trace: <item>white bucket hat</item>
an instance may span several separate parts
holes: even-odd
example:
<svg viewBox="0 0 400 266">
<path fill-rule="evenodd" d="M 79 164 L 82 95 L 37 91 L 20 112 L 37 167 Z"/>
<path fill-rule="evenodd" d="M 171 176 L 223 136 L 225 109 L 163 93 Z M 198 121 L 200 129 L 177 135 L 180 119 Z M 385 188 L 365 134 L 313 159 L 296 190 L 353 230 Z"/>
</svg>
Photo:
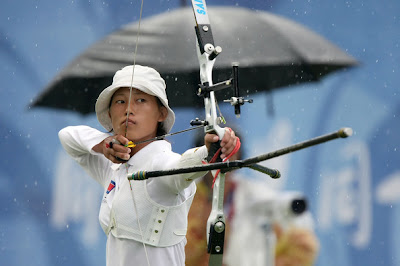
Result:
<svg viewBox="0 0 400 266">
<path fill-rule="evenodd" d="M 165 106 L 168 111 L 167 118 L 162 123 L 164 130 L 169 133 L 175 121 L 175 115 L 171 108 L 169 107 L 166 92 L 166 85 L 164 80 L 156 70 L 150 67 L 138 65 L 133 66 L 131 65 L 123 68 L 115 73 L 112 84 L 103 90 L 100 94 L 96 102 L 95 109 L 98 121 L 108 131 L 112 131 L 112 123 L 109 114 L 109 108 L 111 99 L 114 93 L 120 88 L 126 87 L 130 88 L 131 86 L 150 95 L 158 97 L 163 105 Z M 133 74 L 133 80 L 131 79 Z"/>
</svg>

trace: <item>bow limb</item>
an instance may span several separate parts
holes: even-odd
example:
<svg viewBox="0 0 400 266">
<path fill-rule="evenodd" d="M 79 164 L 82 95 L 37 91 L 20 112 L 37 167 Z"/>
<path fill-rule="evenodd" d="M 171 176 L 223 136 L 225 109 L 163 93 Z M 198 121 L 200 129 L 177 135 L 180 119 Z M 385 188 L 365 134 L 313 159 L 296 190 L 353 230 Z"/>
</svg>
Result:
<svg viewBox="0 0 400 266">
<path fill-rule="evenodd" d="M 204 96 L 205 114 L 206 125 L 205 131 L 209 133 L 215 133 L 222 139 L 225 132 L 219 125 L 219 120 L 216 109 L 216 101 L 214 91 L 208 89 L 213 86 L 212 73 L 216 57 L 222 50 L 220 46 L 214 47 L 213 34 L 212 36 L 211 26 L 208 18 L 208 14 L 206 4 L 204 0 L 192 0 L 192 4 L 196 23 L 195 27 L 197 40 L 197 53 L 200 69 L 200 79 L 201 83 L 198 94 Z"/>
<path fill-rule="evenodd" d="M 225 230 L 225 217 L 223 211 L 224 192 L 225 178 L 225 174 L 220 173 L 214 183 L 212 201 L 212 209 L 209 217 L 207 221 L 207 240 L 208 246 L 207 250 L 210 254 L 209 265 L 216 266 L 222 265 L 223 257 L 224 246 Z M 212 171 L 213 175 L 215 174 L 215 171 Z"/>
</svg>

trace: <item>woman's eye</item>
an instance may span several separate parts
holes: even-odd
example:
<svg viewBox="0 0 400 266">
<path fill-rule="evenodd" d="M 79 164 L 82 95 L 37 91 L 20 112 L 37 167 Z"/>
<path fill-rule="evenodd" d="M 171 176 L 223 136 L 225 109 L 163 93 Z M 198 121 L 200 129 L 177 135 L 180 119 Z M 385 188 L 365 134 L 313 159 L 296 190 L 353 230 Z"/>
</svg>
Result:
<svg viewBox="0 0 400 266">
<path fill-rule="evenodd" d="M 137 99 L 137 102 L 141 102 L 139 103 L 145 102 L 145 99 L 141 98 Z"/>
<path fill-rule="evenodd" d="M 116 100 L 117 105 L 118 104 L 122 104 L 126 102 L 123 100 Z"/>
</svg>

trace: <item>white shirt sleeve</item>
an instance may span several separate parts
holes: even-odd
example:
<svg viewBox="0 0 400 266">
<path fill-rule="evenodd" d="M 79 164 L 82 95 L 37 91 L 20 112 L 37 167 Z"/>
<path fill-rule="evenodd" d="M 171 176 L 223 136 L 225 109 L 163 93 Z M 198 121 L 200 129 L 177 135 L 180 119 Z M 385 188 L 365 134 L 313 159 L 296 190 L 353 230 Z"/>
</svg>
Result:
<svg viewBox="0 0 400 266">
<path fill-rule="evenodd" d="M 87 126 L 70 126 L 60 130 L 58 135 L 62 145 L 68 154 L 84 168 L 87 173 L 104 187 L 107 186 L 107 169 L 111 170 L 110 167 L 112 163 L 104 157 L 104 155 L 93 151 L 92 148 L 110 135 L 108 134 Z"/>
<path fill-rule="evenodd" d="M 174 159 L 168 158 L 159 157 L 154 160 L 155 170 L 165 170 L 183 168 L 202 165 L 205 157 L 207 157 L 208 153 L 206 146 L 201 146 L 203 147 L 189 149 L 180 156 L 175 157 Z M 205 175 L 208 172 L 204 171 L 202 172 L 195 172 L 177 175 L 165 176 L 157 178 L 157 181 L 174 193 L 177 194 L 185 193 L 185 189 L 189 187 L 193 182 L 196 179 Z M 188 195 L 183 195 L 181 196 L 185 197 Z"/>
</svg>

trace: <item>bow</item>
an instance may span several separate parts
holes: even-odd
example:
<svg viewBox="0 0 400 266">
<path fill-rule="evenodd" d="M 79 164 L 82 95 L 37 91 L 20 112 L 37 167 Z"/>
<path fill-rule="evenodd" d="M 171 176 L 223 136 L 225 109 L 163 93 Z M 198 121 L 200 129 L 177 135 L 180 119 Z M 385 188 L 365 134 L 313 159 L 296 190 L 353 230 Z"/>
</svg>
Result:
<svg viewBox="0 0 400 266">
<path fill-rule="evenodd" d="M 216 266 L 222 265 L 224 245 L 225 225 L 225 217 L 223 211 L 223 201 L 225 177 L 225 172 L 245 167 L 267 174 L 273 178 L 279 178 L 280 174 L 278 170 L 265 167 L 256 163 L 263 161 L 295 151 L 338 138 L 345 138 L 352 135 L 352 130 L 349 128 L 343 128 L 338 131 L 303 142 L 272 152 L 243 160 L 217 162 L 206 165 L 158 171 L 141 171 L 127 175 L 128 180 L 142 180 L 155 177 L 178 174 L 205 171 L 213 171 L 218 170 L 222 171 L 216 177 L 213 188 L 212 205 L 212 209 L 207 222 L 207 249 L 210 254 L 209 265 Z M 228 100 L 224 100 L 234 106 L 236 116 L 240 116 L 240 106 L 247 102 L 252 102 L 252 100 L 247 100 L 239 96 L 238 79 L 238 64 L 233 64 L 232 78 L 228 80 L 213 85 L 212 75 L 213 67 L 217 56 L 222 52 L 222 48 L 214 45 L 213 37 L 205 0 L 192 0 L 192 5 L 196 22 L 195 29 L 197 40 L 197 54 L 199 62 L 201 83 L 198 90 L 197 95 L 204 97 L 205 117 L 204 121 L 197 119 L 191 122 L 191 126 L 203 126 L 206 133 L 210 133 L 217 134 L 221 140 L 225 133 L 225 129 L 219 126 L 221 119 L 217 114 L 217 103 L 214 92 L 229 87 L 233 87 L 234 95 Z M 208 161 L 216 153 L 219 148 L 219 142 L 210 147 Z"/>
<path fill-rule="evenodd" d="M 218 125 L 220 121 L 217 115 L 216 102 L 214 91 L 219 87 L 224 87 L 229 86 L 230 81 L 213 86 L 212 73 L 213 68 L 217 55 L 222 52 L 222 48 L 218 46 L 215 47 L 207 10 L 206 4 L 204 0 L 192 0 L 192 4 L 196 23 L 195 29 L 197 38 L 197 52 L 200 70 L 200 80 L 201 82 L 198 94 L 204 97 L 205 117 L 205 121 L 194 121 L 191 125 L 200 124 L 205 125 L 205 133 L 216 133 L 221 141 L 226 131 Z M 212 200 L 212 207 L 211 212 L 207 221 L 207 250 L 210 254 L 209 265 L 222 265 L 224 245 L 225 225 L 225 217 L 223 211 L 224 190 L 225 178 L 225 174 L 221 172 L 214 180 Z M 209 153 L 208 162 L 219 148 L 219 143 L 212 144 Z M 213 174 L 216 174 L 214 170 Z"/>
</svg>

